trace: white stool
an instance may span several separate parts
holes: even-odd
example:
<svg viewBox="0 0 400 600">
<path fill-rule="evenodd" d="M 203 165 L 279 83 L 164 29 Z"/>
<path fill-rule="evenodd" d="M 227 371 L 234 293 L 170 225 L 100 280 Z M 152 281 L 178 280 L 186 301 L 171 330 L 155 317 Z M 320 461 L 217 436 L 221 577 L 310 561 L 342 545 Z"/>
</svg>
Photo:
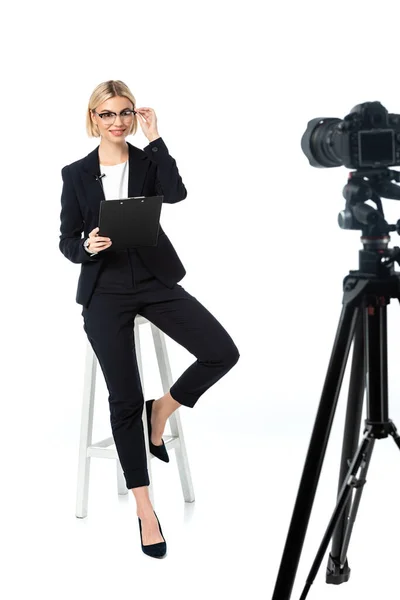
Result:
<svg viewBox="0 0 400 600">
<path fill-rule="evenodd" d="M 128 490 L 112 436 L 93 444 L 92 438 L 97 359 L 88 339 L 87 344 L 80 440 L 76 508 L 76 517 L 83 518 L 87 516 L 90 467 L 90 461 L 92 457 L 116 459 L 118 494 L 127 494 Z M 173 383 L 164 334 L 161 330 L 141 315 L 137 315 L 135 319 L 134 334 L 136 355 L 143 392 L 145 398 L 144 383 L 139 327 L 149 322 L 151 329 L 164 394 L 168 392 Z M 185 502 L 193 502 L 195 498 L 179 412 L 179 408 L 168 418 L 172 435 L 162 435 L 168 451 L 175 449 L 178 469 Z M 152 482 L 151 463 L 153 456 L 150 452 L 145 403 L 142 416 L 147 458 L 147 464 L 150 482 L 149 489 L 149 496 L 154 506 L 154 495 Z M 171 462 L 167 465 L 171 467 Z"/>
</svg>

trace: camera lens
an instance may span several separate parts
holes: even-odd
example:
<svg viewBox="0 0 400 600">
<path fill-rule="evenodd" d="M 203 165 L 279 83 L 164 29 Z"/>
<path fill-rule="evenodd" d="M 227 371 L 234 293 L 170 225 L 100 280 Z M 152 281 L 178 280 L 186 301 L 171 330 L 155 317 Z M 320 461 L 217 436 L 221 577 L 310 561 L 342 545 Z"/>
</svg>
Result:
<svg viewBox="0 0 400 600">
<path fill-rule="evenodd" d="M 342 166 L 343 162 L 335 151 L 335 143 L 338 132 L 337 124 L 341 122 L 341 119 L 335 118 L 317 118 L 310 121 L 309 122 L 306 130 L 301 139 L 301 148 L 308 159 L 311 166 L 327 168 L 332 167 Z"/>
</svg>

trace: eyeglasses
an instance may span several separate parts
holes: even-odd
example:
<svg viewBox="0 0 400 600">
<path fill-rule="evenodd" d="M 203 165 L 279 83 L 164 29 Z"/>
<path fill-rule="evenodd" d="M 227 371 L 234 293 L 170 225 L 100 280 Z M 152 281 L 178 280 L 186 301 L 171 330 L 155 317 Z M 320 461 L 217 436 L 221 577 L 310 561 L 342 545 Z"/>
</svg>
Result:
<svg viewBox="0 0 400 600">
<path fill-rule="evenodd" d="M 97 113 L 94 109 L 92 112 L 101 118 L 103 123 L 106 125 L 110 125 L 114 123 L 117 116 L 115 112 L 108 111 L 100 113 Z M 133 115 L 136 114 L 136 110 L 125 109 L 119 113 L 121 120 L 125 123 L 129 123 L 133 119 Z"/>
</svg>

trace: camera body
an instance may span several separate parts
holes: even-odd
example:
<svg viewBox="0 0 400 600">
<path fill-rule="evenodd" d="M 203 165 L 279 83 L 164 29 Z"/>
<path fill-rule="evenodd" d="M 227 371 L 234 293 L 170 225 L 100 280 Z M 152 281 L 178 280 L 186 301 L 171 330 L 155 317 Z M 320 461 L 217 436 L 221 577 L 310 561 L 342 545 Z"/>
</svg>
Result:
<svg viewBox="0 0 400 600">
<path fill-rule="evenodd" d="M 400 114 L 389 114 L 386 108 L 379 102 L 367 102 L 356 106 L 342 120 L 338 118 L 317 118 L 309 121 L 307 128 L 302 137 L 301 144 L 302 149 L 309 161 L 311 166 L 322 168 L 341 166 L 351 169 L 372 169 L 400 165 Z"/>
</svg>

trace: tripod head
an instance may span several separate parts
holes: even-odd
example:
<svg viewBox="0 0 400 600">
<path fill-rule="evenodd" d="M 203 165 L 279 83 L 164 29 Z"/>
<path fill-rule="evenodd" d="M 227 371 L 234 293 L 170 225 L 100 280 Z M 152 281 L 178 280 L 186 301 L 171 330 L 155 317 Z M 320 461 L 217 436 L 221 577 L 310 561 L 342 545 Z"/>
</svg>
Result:
<svg viewBox="0 0 400 600">
<path fill-rule="evenodd" d="M 385 220 L 381 197 L 400 200 L 400 186 L 390 182 L 394 180 L 400 183 L 400 172 L 385 167 L 377 169 L 358 169 L 350 173 L 348 182 L 343 189 L 343 195 L 346 201 L 346 208 L 338 214 L 338 220 L 339 226 L 344 229 L 362 230 L 361 242 L 363 243 L 364 251 L 360 251 L 360 267 L 367 257 L 362 255 L 367 252 L 369 268 L 367 272 L 378 274 L 378 266 L 391 267 L 392 272 L 395 260 L 400 266 L 400 247 L 389 249 L 388 244 L 390 240 L 389 232 L 397 232 L 400 236 L 400 220 L 395 224 L 390 224 Z M 377 208 L 365 203 L 369 200 L 373 201 Z M 371 258 L 373 258 L 374 267 L 371 271 Z"/>
</svg>

